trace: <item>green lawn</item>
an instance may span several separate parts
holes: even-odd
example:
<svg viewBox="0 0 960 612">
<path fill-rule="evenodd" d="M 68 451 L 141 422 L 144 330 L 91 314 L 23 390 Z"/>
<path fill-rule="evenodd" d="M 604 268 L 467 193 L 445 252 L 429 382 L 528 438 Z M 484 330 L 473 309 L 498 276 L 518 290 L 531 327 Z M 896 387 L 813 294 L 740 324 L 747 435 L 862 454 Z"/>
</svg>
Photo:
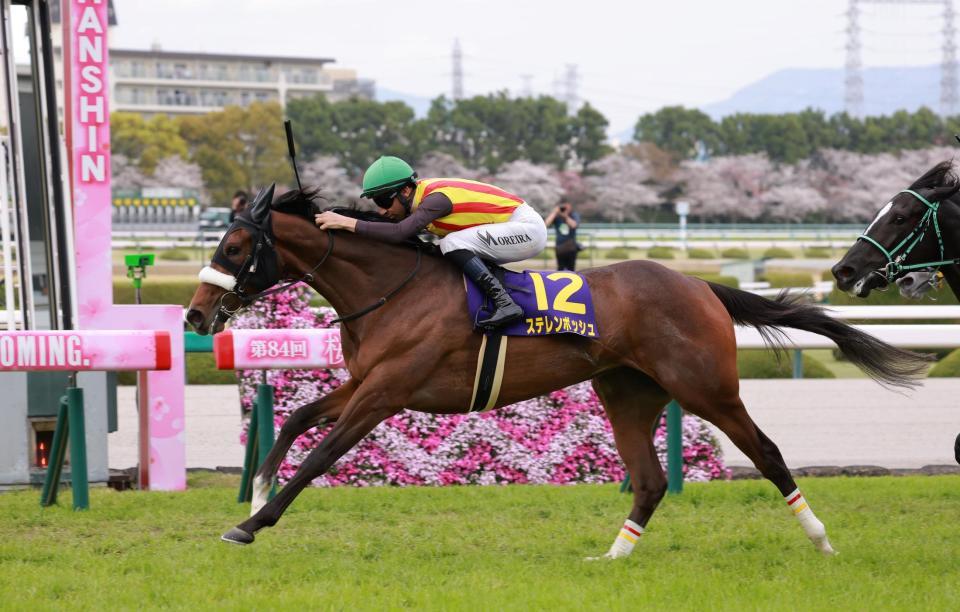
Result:
<svg viewBox="0 0 960 612">
<path fill-rule="evenodd" d="M 629 508 L 629 499 L 612 485 L 307 490 L 277 527 L 261 532 L 254 546 L 240 547 L 220 543 L 218 534 L 241 519 L 244 510 L 233 501 L 235 478 L 206 475 L 191 478 L 191 491 L 172 494 L 93 491 L 90 512 L 73 513 L 65 490 L 60 507 L 40 511 L 36 491 L 0 494 L 0 609 L 228 608 L 233 609 L 639 609 L 859 609 L 960 610 L 960 476 L 805 480 L 800 483 L 812 506 L 826 525 L 839 556 L 826 559 L 814 551 L 772 485 L 760 480 L 690 484 L 681 496 L 667 498 L 632 557 L 614 562 L 585 562 L 583 557 L 605 552 Z"/>
</svg>

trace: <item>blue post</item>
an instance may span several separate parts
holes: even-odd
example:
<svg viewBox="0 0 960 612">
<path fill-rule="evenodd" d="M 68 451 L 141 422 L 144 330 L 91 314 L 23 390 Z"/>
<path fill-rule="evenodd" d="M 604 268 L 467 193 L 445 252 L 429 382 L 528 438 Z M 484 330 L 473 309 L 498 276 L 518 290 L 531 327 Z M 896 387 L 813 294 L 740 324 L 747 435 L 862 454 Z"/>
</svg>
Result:
<svg viewBox="0 0 960 612">
<path fill-rule="evenodd" d="M 803 379 L 803 355 L 801 349 L 795 349 L 793 357 L 793 379 Z"/>
</svg>

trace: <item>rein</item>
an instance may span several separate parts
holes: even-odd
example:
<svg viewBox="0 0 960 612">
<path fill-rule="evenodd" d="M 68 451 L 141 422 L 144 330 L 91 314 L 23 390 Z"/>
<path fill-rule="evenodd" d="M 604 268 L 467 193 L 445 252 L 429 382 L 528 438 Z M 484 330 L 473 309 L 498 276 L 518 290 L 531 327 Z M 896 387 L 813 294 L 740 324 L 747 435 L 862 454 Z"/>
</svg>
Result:
<svg viewBox="0 0 960 612">
<path fill-rule="evenodd" d="M 335 239 L 335 232 L 331 230 L 327 232 L 329 237 L 327 250 L 317 264 L 299 278 L 293 279 L 286 283 L 248 296 L 244 294 L 242 284 L 248 274 L 255 272 L 261 251 L 265 243 L 273 250 L 273 243 L 262 229 L 258 227 L 261 231 L 253 251 L 241 267 L 241 273 L 234 289 L 221 296 L 218 313 L 218 317 L 223 316 L 224 322 L 238 313 L 241 309 L 249 306 L 260 299 L 276 294 L 302 282 L 310 283 L 314 278 L 314 274 L 333 252 Z M 357 319 L 385 305 L 387 301 L 401 291 L 416 275 L 419 271 L 422 259 L 422 250 L 417 246 L 416 251 L 416 262 L 414 268 L 399 285 L 380 298 L 376 302 L 353 313 L 334 319 L 331 323 L 343 323 Z M 225 299 L 229 296 L 235 297 L 240 304 L 235 308 L 231 309 L 226 306 Z"/>
<path fill-rule="evenodd" d="M 925 205 L 927 209 L 923 216 L 910 233 L 892 249 L 888 250 L 878 242 L 864 233 L 858 236 L 857 240 L 863 240 L 877 248 L 887 258 L 887 265 L 872 272 L 883 276 L 888 283 L 892 283 L 900 274 L 907 271 L 925 268 L 932 268 L 939 269 L 940 266 L 960 263 L 960 258 L 944 259 L 944 246 L 938 219 L 938 214 L 940 202 L 931 202 L 914 190 L 906 189 L 898 193 L 909 193 Z M 940 260 L 908 265 L 903 264 L 909 254 L 925 237 L 927 228 L 932 224 L 938 241 Z"/>
<path fill-rule="evenodd" d="M 416 262 L 414 268 L 400 284 L 384 296 L 380 298 L 373 304 L 351 314 L 334 319 L 331 323 L 338 323 L 351 321 L 359 318 L 385 305 L 387 301 L 405 287 L 415 276 L 418 272 L 420 268 L 422 257 L 422 252 L 419 246 L 416 250 Z"/>
</svg>

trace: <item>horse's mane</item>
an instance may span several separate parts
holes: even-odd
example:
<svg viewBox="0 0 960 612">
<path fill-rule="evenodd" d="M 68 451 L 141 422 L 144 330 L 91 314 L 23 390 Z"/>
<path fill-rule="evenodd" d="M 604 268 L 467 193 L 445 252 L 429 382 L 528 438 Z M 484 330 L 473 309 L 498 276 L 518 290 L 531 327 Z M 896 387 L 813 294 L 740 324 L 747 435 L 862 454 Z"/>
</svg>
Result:
<svg viewBox="0 0 960 612">
<path fill-rule="evenodd" d="M 272 210 L 301 217 L 313 223 L 315 215 L 321 212 L 329 211 L 360 220 L 372 222 L 390 222 L 390 220 L 373 211 L 363 210 L 350 207 L 335 206 L 323 208 L 318 204 L 318 200 L 326 201 L 325 197 L 320 194 L 320 187 L 312 186 L 301 189 L 296 189 L 285 192 L 275 199 L 271 206 Z M 427 255 L 439 255 L 439 248 L 435 245 L 415 237 L 400 244 L 422 249 Z"/>
<path fill-rule="evenodd" d="M 960 179 L 954 169 L 954 161 L 951 159 L 939 163 L 932 168 L 911 184 L 909 188 L 912 190 L 927 188 L 952 187 L 956 186 L 960 183 Z"/>
<path fill-rule="evenodd" d="M 321 193 L 320 187 L 311 186 L 300 189 L 296 189 L 285 192 L 275 199 L 271 207 L 275 211 L 296 215 L 313 221 L 314 215 L 321 212 L 330 211 L 349 217 L 361 220 L 375 222 L 382 222 L 389 221 L 375 212 L 357 209 L 352 207 L 334 206 L 321 208 L 317 201 L 327 201 Z"/>
</svg>

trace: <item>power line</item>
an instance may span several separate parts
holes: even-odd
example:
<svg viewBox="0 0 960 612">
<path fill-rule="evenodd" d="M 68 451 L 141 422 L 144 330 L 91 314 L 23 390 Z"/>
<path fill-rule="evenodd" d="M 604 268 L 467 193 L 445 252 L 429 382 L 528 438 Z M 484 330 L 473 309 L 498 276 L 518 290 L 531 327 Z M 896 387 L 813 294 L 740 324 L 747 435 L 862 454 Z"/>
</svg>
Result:
<svg viewBox="0 0 960 612">
<path fill-rule="evenodd" d="M 942 53 L 941 68 L 941 114 L 945 116 L 956 114 L 958 102 L 958 91 L 955 22 L 955 13 L 952 0 L 848 0 L 846 36 L 845 89 L 845 106 L 848 113 L 856 117 L 862 117 L 864 106 L 863 65 L 862 59 L 863 47 L 861 36 L 864 30 L 861 24 L 862 8 L 867 5 L 896 5 L 900 10 L 899 18 L 906 17 L 905 7 L 930 6 L 943 8 L 939 17 L 942 21 L 941 42 L 940 48 Z M 914 11 L 910 16 L 918 16 Z"/>
<path fill-rule="evenodd" d="M 463 84 L 462 53 L 458 37 L 454 42 L 452 57 L 452 100 L 459 100 L 463 98 Z"/>
</svg>

